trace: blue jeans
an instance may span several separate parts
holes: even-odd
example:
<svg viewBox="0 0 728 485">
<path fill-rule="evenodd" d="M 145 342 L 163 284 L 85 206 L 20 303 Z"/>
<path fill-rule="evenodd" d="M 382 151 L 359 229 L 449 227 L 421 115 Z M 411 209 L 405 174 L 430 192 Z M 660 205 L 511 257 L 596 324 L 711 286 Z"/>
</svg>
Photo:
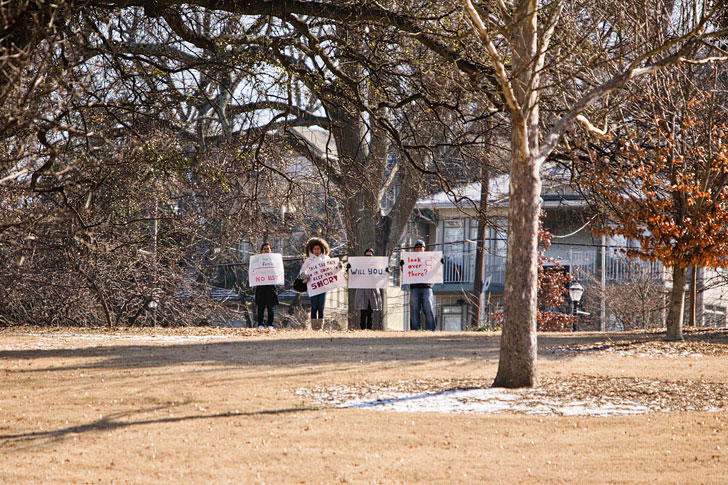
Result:
<svg viewBox="0 0 728 485">
<path fill-rule="evenodd" d="M 275 313 L 273 305 L 258 305 L 257 310 L 257 322 L 259 326 L 264 324 L 264 313 L 267 307 L 268 319 L 268 326 L 273 326 L 274 315 Z"/>
<path fill-rule="evenodd" d="M 326 296 L 326 293 L 321 293 L 321 294 L 310 297 L 311 305 L 311 318 L 324 318 L 324 308 Z"/>
<path fill-rule="evenodd" d="M 434 304 L 434 300 L 432 288 L 410 288 L 410 330 L 419 330 L 421 325 L 421 317 L 420 312 L 423 311 L 425 315 L 425 320 L 426 330 L 435 331 Z"/>
</svg>

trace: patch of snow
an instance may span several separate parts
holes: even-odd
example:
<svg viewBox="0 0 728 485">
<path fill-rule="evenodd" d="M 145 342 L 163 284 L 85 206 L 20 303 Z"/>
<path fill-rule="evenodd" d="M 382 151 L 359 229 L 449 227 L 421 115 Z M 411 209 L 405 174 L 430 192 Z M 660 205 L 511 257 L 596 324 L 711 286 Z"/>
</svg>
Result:
<svg viewBox="0 0 728 485">
<path fill-rule="evenodd" d="M 478 379 L 444 380 L 432 379 L 418 379 L 407 381 L 353 384 L 299 389 L 297 394 L 319 405 L 330 407 L 353 408 L 394 412 L 413 412 L 491 414 L 503 413 L 548 416 L 591 416 L 596 417 L 667 412 L 714 412 L 728 409 L 728 384 L 707 381 L 646 379 L 627 377 L 605 377 L 574 375 L 566 377 L 543 376 L 538 387 L 514 389 L 488 387 L 486 382 Z"/>
<path fill-rule="evenodd" d="M 600 404 L 580 401 L 568 402 L 557 402 L 543 396 L 536 400 L 527 397 L 528 391 L 490 388 L 486 389 L 454 390 L 439 393 L 410 396 L 383 401 L 347 402 L 339 407 L 355 407 L 398 412 L 426 412 L 480 414 L 513 413 L 535 415 L 602 416 L 650 413 L 649 407 L 632 404 L 608 403 Z"/>
</svg>

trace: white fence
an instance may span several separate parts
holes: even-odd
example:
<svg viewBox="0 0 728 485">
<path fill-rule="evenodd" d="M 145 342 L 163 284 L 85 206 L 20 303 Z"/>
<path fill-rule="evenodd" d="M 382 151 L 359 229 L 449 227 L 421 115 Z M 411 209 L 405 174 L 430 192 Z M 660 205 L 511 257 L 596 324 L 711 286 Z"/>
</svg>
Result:
<svg viewBox="0 0 728 485">
<path fill-rule="evenodd" d="M 634 277 L 638 274 L 642 275 L 647 274 L 659 281 L 664 281 L 664 266 L 659 262 L 648 262 L 635 258 L 630 258 L 622 254 L 606 256 L 604 270 L 607 283 L 615 281 L 624 281 Z M 601 276 L 601 259 L 598 251 L 569 251 L 569 260 L 558 261 L 564 266 L 569 268 L 571 272 L 577 279 L 586 281 L 593 280 L 599 281 Z M 473 283 L 475 273 L 475 252 L 456 255 L 446 254 L 444 268 L 444 283 Z M 491 284 L 504 284 L 505 278 L 505 258 L 497 255 L 487 254 L 485 262 L 485 278 L 491 277 Z"/>
<path fill-rule="evenodd" d="M 604 270 L 606 283 L 629 280 L 638 275 L 648 275 L 658 281 L 664 282 L 665 269 L 662 263 L 658 262 L 643 261 L 637 258 L 629 258 L 624 254 L 606 255 L 604 263 Z M 569 266 L 571 272 L 577 279 L 585 281 L 594 280 L 599 282 L 601 275 L 601 262 L 598 252 L 594 251 L 589 253 L 580 252 L 571 253 L 571 261 L 562 262 L 563 266 Z"/>
</svg>

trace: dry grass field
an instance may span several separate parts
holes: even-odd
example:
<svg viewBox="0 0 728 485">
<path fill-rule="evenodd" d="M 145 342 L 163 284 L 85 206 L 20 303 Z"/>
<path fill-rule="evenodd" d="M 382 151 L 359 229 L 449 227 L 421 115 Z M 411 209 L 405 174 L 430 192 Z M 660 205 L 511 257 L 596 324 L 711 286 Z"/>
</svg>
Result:
<svg viewBox="0 0 728 485">
<path fill-rule="evenodd" d="M 498 367 L 498 333 L 417 333 L 274 331 L 214 328 L 121 330 L 12 328 L 0 330 L 0 483 L 551 483 L 693 483 L 720 484 L 728 482 L 728 332 L 724 330 L 687 330 L 685 343 L 666 343 L 655 333 L 586 334 L 539 334 L 539 388 L 495 395 L 489 388 Z M 448 407 L 425 405 L 430 399 L 452 398 Z M 490 407 L 496 399 L 505 405 L 497 409 Z M 415 410 L 397 405 L 422 405 Z M 342 407 L 356 402 L 364 407 Z"/>
</svg>

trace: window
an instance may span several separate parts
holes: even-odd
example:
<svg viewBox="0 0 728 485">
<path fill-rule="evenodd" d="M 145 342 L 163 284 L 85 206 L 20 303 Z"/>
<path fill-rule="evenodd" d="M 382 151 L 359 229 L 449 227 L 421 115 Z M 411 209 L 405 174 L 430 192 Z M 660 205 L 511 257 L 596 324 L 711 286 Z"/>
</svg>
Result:
<svg viewBox="0 0 728 485">
<path fill-rule="evenodd" d="M 704 320 L 704 324 L 706 327 L 725 328 L 726 326 L 726 311 L 725 307 L 713 305 L 706 305 L 703 314 Z"/>
<path fill-rule="evenodd" d="M 443 246 L 443 255 L 445 262 L 443 279 L 445 283 L 467 281 L 467 269 L 469 262 L 464 258 L 465 236 L 465 228 L 466 224 L 464 219 L 449 219 L 443 221 L 443 235 L 442 240 Z"/>
<path fill-rule="evenodd" d="M 490 253 L 501 258 L 505 258 L 507 250 L 507 222 L 503 220 L 497 220 L 494 227 L 489 227 L 487 233 L 487 247 Z"/>
<path fill-rule="evenodd" d="M 452 220 L 445 220 L 443 230 L 444 230 L 443 241 L 446 252 L 453 252 L 462 251 L 462 242 L 464 239 L 464 220 L 460 219 L 456 219 Z"/>
<path fill-rule="evenodd" d="M 443 314 L 442 319 L 442 331 L 462 331 L 462 319 L 463 307 L 460 305 L 450 305 L 448 306 L 443 306 L 442 311 Z"/>
</svg>

